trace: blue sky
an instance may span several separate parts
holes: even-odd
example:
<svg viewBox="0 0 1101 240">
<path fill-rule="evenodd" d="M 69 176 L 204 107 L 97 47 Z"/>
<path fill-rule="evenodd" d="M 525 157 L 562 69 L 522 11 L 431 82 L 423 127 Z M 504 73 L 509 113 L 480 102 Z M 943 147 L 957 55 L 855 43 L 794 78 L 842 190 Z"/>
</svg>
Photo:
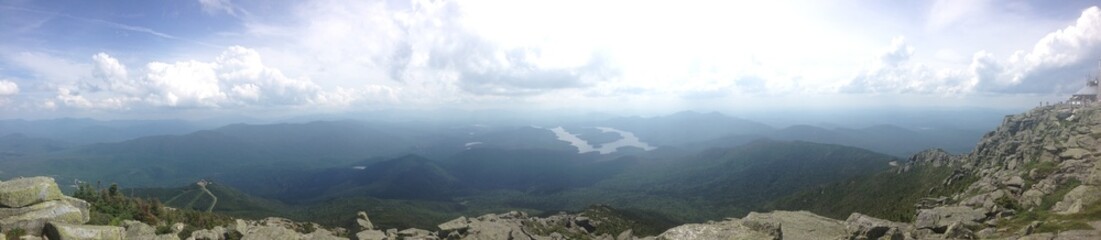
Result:
<svg viewBox="0 0 1101 240">
<path fill-rule="evenodd" d="M 1059 101 L 1082 86 L 1086 75 L 1097 74 L 1101 50 L 1101 13 L 1099 1 L 903 1 L 661 1 L 245 1 L 223 0 L 176 1 L 0 1 L 0 7 L 0 82 L 0 112 L 7 118 L 110 116 L 262 115 L 274 113 L 324 113 L 386 109 L 527 109 L 640 113 L 662 113 L 688 109 L 730 111 L 774 108 L 923 107 L 975 106 L 1018 109 L 1042 101 Z"/>
</svg>

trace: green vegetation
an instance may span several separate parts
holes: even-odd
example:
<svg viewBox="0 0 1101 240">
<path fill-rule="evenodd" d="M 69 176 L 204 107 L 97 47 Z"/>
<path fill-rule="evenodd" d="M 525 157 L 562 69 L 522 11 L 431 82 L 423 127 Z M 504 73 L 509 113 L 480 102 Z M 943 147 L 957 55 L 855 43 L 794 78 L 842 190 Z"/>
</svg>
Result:
<svg viewBox="0 0 1101 240">
<path fill-rule="evenodd" d="M 1021 212 L 1008 220 L 999 224 L 999 228 L 1007 228 L 1014 231 L 1026 227 L 1034 221 L 1039 221 L 1043 223 L 1036 227 L 1035 232 L 1057 232 L 1069 230 L 1084 229 L 1094 229 L 1087 223 L 1091 221 L 1101 220 L 1101 203 L 1094 203 L 1088 206 L 1084 206 L 1082 211 L 1078 213 L 1064 215 L 1054 213 L 1050 211 L 1051 207 L 1056 203 L 1062 200 L 1068 192 L 1081 184 L 1077 179 L 1070 179 L 1065 183 L 1061 184 L 1054 192 L 1043 197 L 1042 202 L 1040 206 L 1029 211 Z"/>
<path fill-rule="evenodd" d="M 211 193 L 218 198 L 217 204 L 213 204 L 214 199 L 195 184 L 184 187 L 172 188 L 145 188 L 127 189 L 123 191 L 133 196 L 143 198 L 156 199 L 173 208 L 201 211 L 211 210 L 218 213 L 244 218 L 262 218 L 270 216 L 279 216 L 288 211 L 290 207 L 279 202 L 260 198 L 249 195 L 226 185 L 213 183 L 205 186 Z"/>
<path fill-rule="evenodd" d="M 1063 184 L 1059 184 L 1057 188 L 1050 194 L 1043 196 L 1039 209 L 1044 210 L 1050 210 L 1055 204 L 1063 199 L 1065 195 L 1075 188 L 1082 184 L 1079 180 L 1071 178 L 1064 183 Z"/>
<path fill-rule="evenodd" d="M 1032 161 L 1024 166 L 1023 176 L 1022 177 L 1030 182 L 1034 182 L 1044 178 L 1053 173 L 1058 169 L 1057 163 L 1048 161 Z M 1035 178 L 1030 178 L 1029 173 L 1033 170 L 1037 171 L 1036 172 Z"/>
<path fill-rule="evenodd" d="M 883 219 L 906 222 L 912 221 L 916 213 L 916 205 L 922 198 L 946 196 L 960 192 L 976 180 L 974 176 L 958 173 L 951 167 L 937 167 L 918 165 L 901 174 L 894 171 L 883 172 L 872 176 L 860 177 L 837 183 L 827 184 L 820 187 L 804 191 L 771 203 L 770 207 L 775 209 L 806 210 L 825 216 L 838 219 L 844 219 L 854 212 L 858 212 Z M 948 185 L 944 185 L 946 179 L 953 176 L 958 177 Z"/>
<path fill-rule="evenodd" d="M 603 205 L 596 205 L 590 207 L 580 214 L 601 223 L 599 227 L 594 232 L 595 235 L 609 234 L 615 236 L 627 230 L 632 230 L 635 235 L 642 236 L 655 236 L 679 224 L 661 215 L 646 211 L 627 209 L 618 209 Z"/>
<path fill-rule="evenodd" d="M 7 230 L 5 234 L 6 234 L 6 240 L 18 240 L 24 235 L 26 235 L 26 231 L 24 229 L 18 228 L 12 228 L 14 229 Z"/>
<path fill-rule="evenodd" d="M 203 212 L 185 209 L 168 209 L 157 199 L 151 199 L 133 198 L 124 196 L 117 185 L 113 184 L 108 189 L 101 189 L 86 183 L 79 185 L 73 196 L 91 203 L 90 213 L 92 218 L 88 224 L 120 226 L 124 220 L 134 220 L 158 227 L 158 232 L 166 232 L 161 226 L 170 226 L 176 223 L 185 223 L 188 227 L 181 233 L 181 237 L 189 236 L 191 231 L 198 229 L 208 229 L 217 226 L 223 226 L 233 222 L 233 218 L 220 214 Z"/>
<path fill-rule="evenodd" d="M 637 236 L 655 236 L 674 226 L 679 225 L 677 223 L 658 215 L 644 211 L 619 209 L 604 205 L 593 205 L 580 212 L 576 212 L 579 216 L 589 218 L 596 227 L 591 235 L 583 232 L 572 232 L 568 230 L 565 225 L 559 225 L 553 224 L 547 225 L 537 224 L 532 222 L 525 225 L 531 227 L 534 233 L 538 235 L 548 235 L 552 233 L 558 233 L 562 235 L 567 239 L 593 239 L 592 236 L 608 235 L 615 236 L 627 230 L 632 230 L 632 233 Z M 543 217 L 549 216 L 557 212 L 548 212 L 540 216 Z"/>
</svg>

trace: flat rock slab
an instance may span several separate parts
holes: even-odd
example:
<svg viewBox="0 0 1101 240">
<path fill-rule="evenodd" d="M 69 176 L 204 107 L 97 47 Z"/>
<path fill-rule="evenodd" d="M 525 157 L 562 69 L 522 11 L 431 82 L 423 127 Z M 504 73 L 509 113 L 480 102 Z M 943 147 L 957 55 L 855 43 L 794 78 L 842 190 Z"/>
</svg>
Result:
<svg viewBox="0 0 1101 240">
<path fill-rule="evenodd" d="M 774 211 L 767 213 L 762 213 L 752 212 L 742 219 L 744 221 L 753 221 L 778 223 L 781 227 L 783 239 L 788 240 L 817 239 L 836 239 L 847 235 L 846 227 L 842 221 L 821 216 L 805 211 Z"/>
<path fill-rule="evenodd" d="M 0 182 L 0 208 L 16 208 L 23 207 L 42 202 L 61 199 L 64 195 L 61 192 L 54 179 L 47 177 L 33 177 L 29 178 L 23 178 L 15 179 L 3 182 Z"/>
<path fill-rule="evenodd" d="M 247 233 L 244 233 L 242 240 L 296 240 L 301 239 L 300 234 L 292 230 L 286 228 L 270 226 L 262 226 L 249 229 Z"/>
<path fill-rule="evenodd" d="M 82 209 L 64 200 L 53 200 L 21 208 L 0 208 L 0 229 L 7 229 L 20 228 L 26 230 L 28 234 L 35 235 L 40 235 L 47 222 L 63 224 L 82 224 L 88 221 L 89 217 L 86 213 L 88 209 Z"/>
<path fill-rule="evenodd" d="M 356 237 L 361 240 L 383 240 L 387 237 L 385 233 L 379 230 L 365 230 L 356 234 Z"/>
<path fill-rule="evenodd" d="M 739 219 L 703 224 L 687 224 L 672 228 L 659 235 L 656 239 L 667 240 L 708 240 L 731 239 L 772 239 L 774 238 L 766 233 L 756 231 L 744 226 Z"/>
<path fill-rule="evenodd" d="M 964 223 L 974 223 L 979 222 L 986 217 L 982 209 L 973 209 L 969 207 L 959 206 L 951 207 L 939 207 L 932 209 L 922 209 L 918 211 L 918 215 L 914 222 L 914 226 L 918 228 L 933 229 L 936 233 L 941 233 L 945 231 L 949 225 L 959 222 Z"/>
<path fill-rule="evenodd" d="M 47 224 L 44 233 L 49 239 L 66 240 L 122 240 L 124 237 L 124 232 L 122 227 L 110 226 L 79 225 L 75 224 L 55 223 L 52 222 Z"/>
</svg>

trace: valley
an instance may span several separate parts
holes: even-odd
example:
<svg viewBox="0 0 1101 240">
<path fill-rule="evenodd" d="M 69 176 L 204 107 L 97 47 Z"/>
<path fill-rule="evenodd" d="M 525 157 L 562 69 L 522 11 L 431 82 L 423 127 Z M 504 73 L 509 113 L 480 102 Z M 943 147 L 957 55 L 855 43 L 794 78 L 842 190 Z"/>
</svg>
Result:
<svg viewBox="0 0 1101 240">
<path fill-rule="evenodd" d="M 435 224 L 459 216 L 518 210 L 534 214 L 579 210 L 600 204 L 674 223 L 696 222 L 746 214 L 750 212 L 807 205 L 793 204 L 804 193 L 842 180 L 866 177 L 887 170 L 904 158 L 862 149 L 855 146 L 887 152 L 917 151 L 928 145 L 956 150 L 967 146 L 942 144 L 967 141 L 968 137 L 953 138 L 931 131 L 879 126 L 862 129 L 829 129 L 798 125 L 782 129 L 716 113 L 680 112 L 672 115 L 647 118 L 616 118 L 593 122 L 565 123 L 556 128 L 488 124 L 452 125 L 347 120 L 281 124 L 234 124 L 185 134 L 145 136 L 123 141 L 86 144 L 62 144 L 52 140 L 18 141 L 21 145 L 7 148 L 21 153 L 3 157 L 1 177 L 44 175 L 66 182 L 119 183 L 130 196 L 158 199 L 169 206 L 252 218 L 275 216 L 345 227 L 358 209 L 368 208 L 380 226 L 399 228 L 432 228 Z M 209 185 L 199 187 L 193 183 L 201 179 Z M 24 135 L 8 135 L 13 139 L 32 138 Z M 897 146 L 908 146 L 910 150 L 898 150 Z"/>
</svg>

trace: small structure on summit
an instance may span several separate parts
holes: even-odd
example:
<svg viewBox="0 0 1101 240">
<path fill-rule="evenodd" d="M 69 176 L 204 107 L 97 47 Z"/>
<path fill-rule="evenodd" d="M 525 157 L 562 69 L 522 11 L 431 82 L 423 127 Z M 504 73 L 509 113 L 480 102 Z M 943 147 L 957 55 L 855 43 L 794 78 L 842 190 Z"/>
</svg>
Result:
<svg viewBox="0 0 1101 240">
<path fill-rule="evenodd" d="M 1101 75 L 1096 76 L 1098 77 L 1091 77 L 1087 78 L 1086 86 L 1075 92 L 1067 102 L 1068 104 L 1081 106 L 1088 105 L 1092 105 L 1099 102 L 1098 94 L 1101 93 L 1101 86 L 1099 86 L 1099 81 L 1101 81 Z M 1101 61 L 1099 61 L 1099 74 L 1101 74 L 1101 65 Z"/>
<path fill-rule="evenodd" d="M 1087 82 L 1086 86 L 1082 88 L 1072 95 L 1072 96 L 1068 101 L 1069 104 L 1074 105 L 1089 105 L 1098 102 L 1098 93 L 1101 92 L 1101 89 L 1099 89 L 1098 80 L 1095 79 Z"/>
</svg>

